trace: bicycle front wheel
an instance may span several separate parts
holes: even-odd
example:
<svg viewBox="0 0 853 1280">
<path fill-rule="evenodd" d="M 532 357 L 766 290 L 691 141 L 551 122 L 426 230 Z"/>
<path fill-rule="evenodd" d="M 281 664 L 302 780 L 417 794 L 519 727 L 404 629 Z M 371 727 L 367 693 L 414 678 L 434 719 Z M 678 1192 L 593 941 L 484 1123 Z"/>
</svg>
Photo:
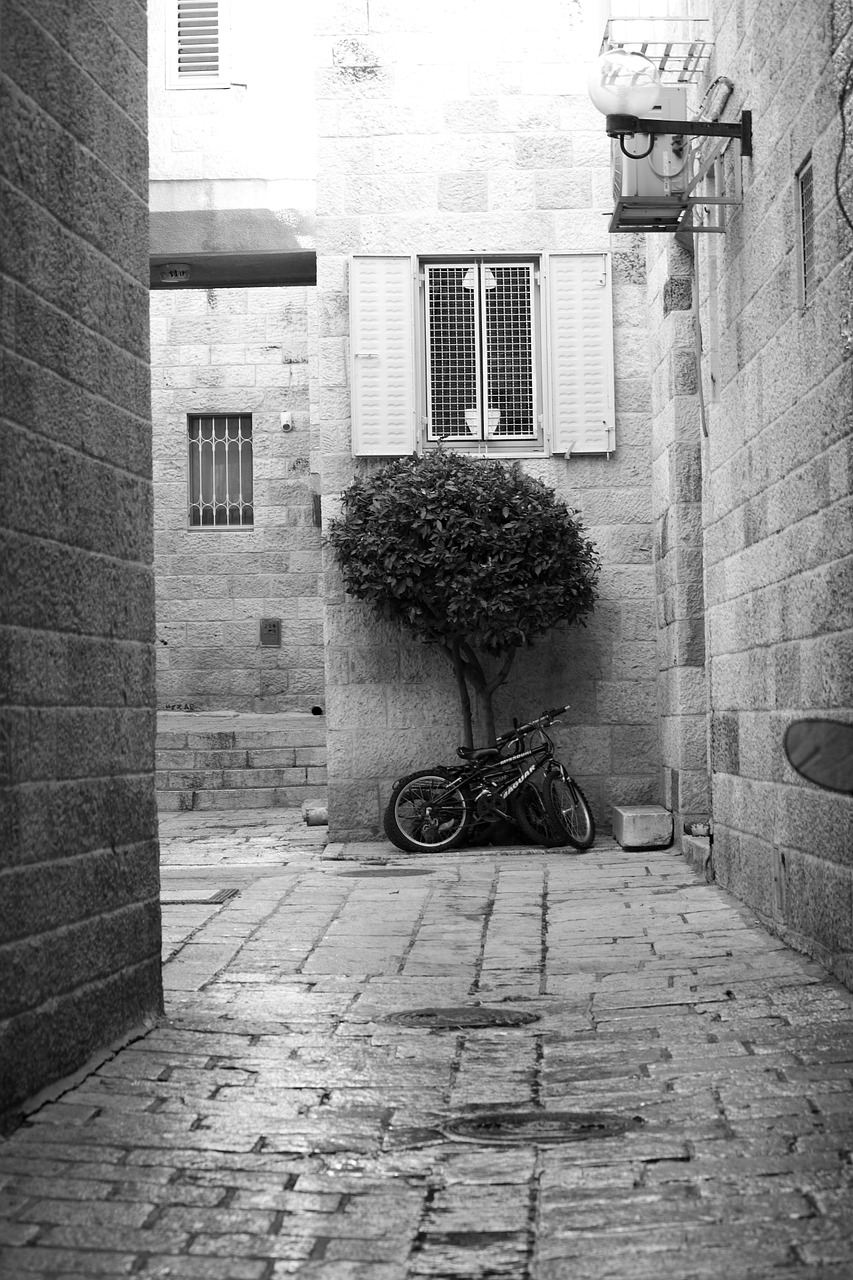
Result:
<svg viewBox="0 0 853 1280">
<path fill-rule="evenodd" d="M 555 768 L 548 772 L 544 780 L 543 795 L 548 815 L 556 829 L 565 835 L 565 842 L 580 850 L 585 850 L 592 846 L 595 836 L 595 825 L 590 807 L 581 789 L 563 768 Z"/>
<path fill-rule="evenodd" d="M 384 830 L 389 840 L 397 847 L 407 852 L 430 852 L 458 847 L 462 842 L 471 819 L 471 808 L 461 790 L 448 785 L 453 775 L 433 770 L 410 775 L 396 782 L 384 816 Z"/>
</svg>

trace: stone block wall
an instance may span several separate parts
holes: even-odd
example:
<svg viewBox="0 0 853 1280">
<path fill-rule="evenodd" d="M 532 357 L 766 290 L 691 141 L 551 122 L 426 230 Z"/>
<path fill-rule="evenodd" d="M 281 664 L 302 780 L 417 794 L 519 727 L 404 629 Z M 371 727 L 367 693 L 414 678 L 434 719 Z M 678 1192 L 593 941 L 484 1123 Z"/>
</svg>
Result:
<svg viewBox="0 0 853 1280">
<path fill-rule="evenodd" d="M 309 350 L 312 339 L 314 291 L 306 288 L 155 291 L 151 293 L 157 613 L 158 707 L 180 710 L 305 711 L 324 703 L 320 533 L 314 514 L 316 482 L 309 409 Z M 252 414 L 254 490 L 254 524 L 250 527 L 189 528 L 188 508 L 188 414 Z M 281 646 L 261 646 L 260 619 L 281 620 Z M 282 430 L 281 413 L 291 414 L 292 429 Z"/>
<path fill-rule="evenodd" d="M 608 146 L 601 120 L 586 98 L 582 34 L 562 4 L 539 0 L 525 7 L 524 22 L 478 22 L 479 7 L 470 2 L 420 10 L 402 0 L 383 5 L 332 1 L 318 14 L 318 316 L 319 320 L 317 424 L 323 448 L 324 515 L 333 514 L 337 496 L 364 463 L 352 460 L 348 366 L 348 258 L 351 253 L 531 253 L 552 250 L 602 251 L 610 248 L 603 215 L 610 207 Z M 613 455 L 527 459 L 524 464 L 577 509 L 604 558 L 600 603 L 587 628 L 554 635 L 521 657 L 496 706 L 499 725 L 566 701 L 573 706 L 556 739 L 594 805 L 600 828 L 609 829 L 611 804 L 660 800 L 651 493 L 650 406 L 642 240 L 613 243 L 617 442 Z M 444 656 L 372 621 L 362 605 L 345 597 L 334 565 L 327 566 L 326 619 L 330 832 L 332 838 L 369 838 L 377 833 L 393 779 L 407 770 L 451 757 L 462 731 L 453 677 Z"/>
<path fill-rule="evenodd" d="M 849 332 L 853 250 L 849 70 L 853 55 L 853 16 L 848 3 L 815 5 L 801 0 L 782 7 L 720 0 L 715 5 L 715 71 L 734 80 L 738 104 L 754 111 L 754 157 L 743 164 L 744 198 L 716 255 L 718 320 L 710 316 L 711 247 L 701 245 L 698 269 L 706 330 L 719 335 L 704 364 L 718 360 L 719 394 L 709 407 L 709 437 L 704 450 L 704 536 L 709 648 L 715 869 L 718 880 L 744 898 L 787 937 L 827 962 L 848 983 L 853 977 L 853 799 L 818 790 L 798 777 L 783 758 L 784 729 L 795 718 L 817 716 L 853 720 L 853 512 L 850 489 L 853 412 L 853 343 Z M 813 167 L 813 255 L 805 300 L 802 292 L 797 173 L 810 154 Z M 846 143 L 838 105 L 847 76 Z"/>
<path fill-rule="evenodd" d="M 5 1113 L 159 1011 L 161 1004 L 158 851 L 153 772 L 154 718 L 154 616 L 147 273 L 146 29 L 144 4 L 94 1 L 83 11 L 73 0 L 44 4 L 0 0 L 0 113 L 4 122 L 0 136 L 0 429 L 2 433 L 0 593 L 0 720 L 3 744 L 0 811 L 0 1112 Z"/>
<path fill-rule="evenodd" d="M 696 331 L 693 310 L 693 255 L 673 237 L 648 236 L 649 321 L 652 338 L 652 382 L 654 406 L 652 499 L 653 503 L 663 803 L 673 812 L 677 840 L 687 821 L 707 820 L 710 812 L 703 551 L 702 536 L 702 425 L 698 386 Z"/>
</svg>

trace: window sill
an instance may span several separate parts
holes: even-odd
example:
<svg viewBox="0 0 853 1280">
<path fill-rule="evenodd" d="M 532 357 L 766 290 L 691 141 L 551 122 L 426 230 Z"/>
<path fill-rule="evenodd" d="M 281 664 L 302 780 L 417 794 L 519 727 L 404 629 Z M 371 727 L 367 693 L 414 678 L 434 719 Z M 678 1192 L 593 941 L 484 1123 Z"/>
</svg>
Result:
<svg viewBox="0 0 853 1280">
<path fill-rule="evenodd" d="M 423 454 L 441 448 L 471 457 L 492 460 L 512 460 L 549 457 L 549 452 L 540 444 L 530 443 L 528 447 L 519 446 L 515 447 L 490 447 L 486 441 L 476 444 L 448 440 L 443 442 L 429 441 L 417 451 Z"/>
<path fill-rule="evenodd" d="M 194 533 L 250 533 L 255 531 L 257 525 L 220 525 L 212 524 L 210 525 L 190 525 L 185 527 L 187 532 Z"/>
</svg>

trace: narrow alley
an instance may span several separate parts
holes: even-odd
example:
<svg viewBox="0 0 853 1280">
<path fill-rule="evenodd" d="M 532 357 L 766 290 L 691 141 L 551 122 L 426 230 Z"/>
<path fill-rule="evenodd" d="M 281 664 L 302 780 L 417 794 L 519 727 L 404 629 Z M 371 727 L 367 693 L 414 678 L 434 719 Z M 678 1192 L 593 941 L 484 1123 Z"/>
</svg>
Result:
<svg viewBox="0 0 853 1280">
<path fill-rule="evenodd" d="M 198 1277 L 207 1280 L 409 1280 L 414 1277 L 532 1280 L 628 1280 L 769 1277 L 832 1280 L 853 1276 L 853 997 L 812 963 L 775 941 L 728 893 L 702 882 L 673 851 L 629 853 L 605 837 L 587 855 L 493 850 L 408 858 L 384 844 L 323 848 L 324 829 L 300 827 L 291 815 L 259 811 L 252 815 L 166 815 L 162 833 L 166 1018 L 60 1096 L 41 1105 L 0 1147 L 2 1280 L 44 1277 Z"/>
</svg>

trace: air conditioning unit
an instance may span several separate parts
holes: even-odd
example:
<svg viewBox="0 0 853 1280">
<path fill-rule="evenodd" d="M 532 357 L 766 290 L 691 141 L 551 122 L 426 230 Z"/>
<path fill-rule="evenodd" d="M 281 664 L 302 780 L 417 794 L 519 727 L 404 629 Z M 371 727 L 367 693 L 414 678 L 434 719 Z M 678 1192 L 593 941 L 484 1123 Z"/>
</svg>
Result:
<svg viewBox="0 0 853 1280">
<path fill-rule="evenodd" d="M 648 198 L 655 202 L 681 195 L 687 184 L 688 162 L 688 139 L 670 135 L 656 135 L 650 151 L 653 136 L 638 134 L 625 138 L 625 148 L 641 157 L 637 160 L 623 153 L 618 138 L 612 141 L 612 157 L 613 197 L 617 205 L 621 200 Z M 662 86 L 660 102 L 647 117 L 687 121 L 687 89 L 680 86 Z"/>
</svg>

